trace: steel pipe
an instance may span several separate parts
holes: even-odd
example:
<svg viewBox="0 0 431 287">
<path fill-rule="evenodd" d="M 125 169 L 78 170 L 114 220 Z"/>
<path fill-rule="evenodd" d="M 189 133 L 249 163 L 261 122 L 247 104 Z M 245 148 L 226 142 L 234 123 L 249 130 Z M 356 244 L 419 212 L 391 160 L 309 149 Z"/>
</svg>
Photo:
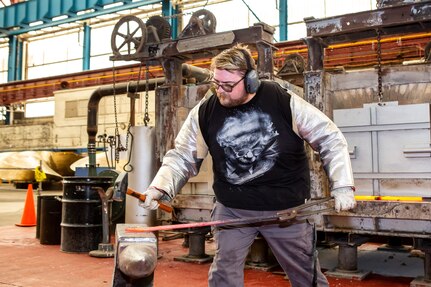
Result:
<svg viewBox="0 0 431 287">
<path fill-rule="evenodd" d="M 96 151 L 95 147 L 96 141 L 96 137 L 98 130 L 98 123 L 97 119 L 98 115 L 98 106 L 101 99 L 106 96 L 110 96 L 116 94 L 124 94 L 128 92 L 141 92 L 146 90 L 147 85 L 147 81 L 141 80 L 143 81 L 134 81 L 125 83 L 121 83 L 113 85 L 107 85 L 101 86 L 94 91 L 91 95 L 88 103 L 87 122 L 88 145 L 89 165 L 89 176 L 96 176 L 96 161 L 95 157 Z M 200 68 L 186 64 L 182 64 L 182 73 L 184 78 L 195 78 L 197 82 L 203 82 L 208 81 L 211 77 L 211 72 L 207 69 Z M 165 82 L 165 77 L 160 78 L 150 79 L 148 82 L 150 86 L 149 88 L 153 90 L 156 84 L 160 84 Z"/>
</svg>

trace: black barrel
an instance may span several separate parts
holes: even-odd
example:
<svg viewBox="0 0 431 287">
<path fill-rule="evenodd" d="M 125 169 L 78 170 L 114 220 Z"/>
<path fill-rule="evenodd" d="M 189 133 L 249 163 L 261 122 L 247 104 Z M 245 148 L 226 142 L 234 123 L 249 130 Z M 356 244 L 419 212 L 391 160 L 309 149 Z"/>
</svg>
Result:
<svg viewBox="0 0 431 287">
<path fill-rule="evenodd" d="M 38 194 L 37 199 L 36 217 L 36 238 L 39 239 L 40 237 L 40 226 L 41 208 L 41 204 L 42 196 Z"/>
<path fill-rule="evenodd" d="M 64 177 L 63 182 L 62 212 L 61 231 L 61 246 L 60 250 L 65 252 L 76 253 L 87 252 L 98 249 L 98 244 L 102 242 L 103 229 L 102 226 L 102 204 L 98 192 L 92 187 L 99 187 L 105 190 L 113 184 L 111 177 L 94 177 Z"/>
<path fill-rule="evenodd" d="M 39 233 L 40 243 L 48 245 L 56 245 L 60 244 L 61 238 L 61 228 L 60 228 L 62 213 L 62 204 L 60 196 L 48 195 L 38 196 L 41 198 L 40 202 L 40 229 Z"/>
</svg>

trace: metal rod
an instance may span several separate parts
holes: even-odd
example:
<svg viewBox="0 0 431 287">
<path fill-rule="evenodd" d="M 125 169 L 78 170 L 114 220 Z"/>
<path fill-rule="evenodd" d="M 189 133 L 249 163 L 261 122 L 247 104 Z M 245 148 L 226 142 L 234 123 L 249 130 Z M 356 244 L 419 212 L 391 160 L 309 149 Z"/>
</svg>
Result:
<svg viewBox="0 0 431 287">
<path fill-rule="evenodd" d="M 135 233 L 148 232 L 160 231 L 169 230 L 180 229 L 197 228 L 211 226 L 232 226 L 243 225 L 253 223 L 275 221 L 279 220 L 277 215 L 266 217 L 253 217 L 244 219 L 244 218 L 233 219 L 225 220 L 221 220 L 202 222 L 197 222 L 181 224 L 165 225 L 149 227 L 134 227 L 126 228 L 125 232 L 137 232 Z"/>
<path fill-rule="evenodd" d="M 302 205 L 292 208 L 280 211 L 273 215 L 262 217 L 236 218 L 236 219 L 221 220 L 202 222 L 198 222 L 179 224 L 148 227 L 136 227 L 126 228 L 125 232 L 150 232 L 166 230 L 197 228 L 211 226 L 235 226 L 259 223 L 272 223 L 281 222 L 294 219 L 297 217 L 301 217 L 328 211 L 329 208 L 315 210 L 311 210 L 302 212 L 300 210 L 332 200 L 330 197 L 326 198 L 314 201 L 310 201 Z"/>
</svg>

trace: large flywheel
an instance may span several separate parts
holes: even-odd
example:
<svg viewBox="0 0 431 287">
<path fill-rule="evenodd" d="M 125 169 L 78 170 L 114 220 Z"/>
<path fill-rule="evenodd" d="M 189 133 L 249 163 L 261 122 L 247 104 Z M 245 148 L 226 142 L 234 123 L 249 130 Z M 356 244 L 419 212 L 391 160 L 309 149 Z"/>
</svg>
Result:
<svg viewBox="0 0 431 287">
<path fill-rule="evenodd" d="M 206 33 L 206 34 L 210 34 L 215 33 L 216 27 L 216 19 L 213 13 L 205 9 L 202 9 L 197 11 L 192 14 L 192 17 L 196 17 L 202 25 L 202 27 Z"/>
<path fill-rule="evenodd" d="M 141 19 L 137 17 L 132 15 L 128 15 L 120 19 L 114 27 L 113 32 L 111 36 L 111 46 L 114 56 L 127 55 L 132 55 L 140 52 L 142 49 L 147 39 L 147 31 L 145 23 Z"/>
<path fill-rule="evenodd" d="M 146 26 L 149 31 L 148 32 L 148 42 L 151 43 L 158 43 L 166 39 L 170 39 L 171 37 L 171 27 L 169 22 L 164 18 L 156 15 L 149 18 L 146 23 Z M 154 26 L 154 29 L 155 33 L 151 33 L 151 32 Z"/>
<path fill-rule="evenodd" d="M 188 25 L 184 29 L 178 37 L 181 38 L 199 36 L 215 33 L 216 27 L 216 19 L 213 13 L 205 9 L 201 9 L 193 13 L 190 19 Z"/>
</svg>

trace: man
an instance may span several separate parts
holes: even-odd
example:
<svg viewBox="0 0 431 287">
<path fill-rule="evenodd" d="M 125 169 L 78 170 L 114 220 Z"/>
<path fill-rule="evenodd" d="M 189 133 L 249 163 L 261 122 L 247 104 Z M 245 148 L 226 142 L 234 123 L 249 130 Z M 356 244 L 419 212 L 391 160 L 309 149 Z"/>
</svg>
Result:
<svg viewBox="0 0 431 287">
<path fill-rule="evenodd" d="M 304 140 L 319 153 L 331 185 L 331 194 L 334 198 L 336 211 L 352 209 L 356 204 L 353 192 L 354 183 L 346 141 L 341 132 L 330 119 L 309 103 L 272 81 L 258 81 L 255 64 L 247 47 L 238 44 L 213 58 L 211 68 L 213 72 L 212 93 L 193 108 L 177 136 L 174 149 L 167 152 L 160 169 L 145 194 L 147 199 L 139 204 L 147 208 L 154 209 L 158 207 L 157 199 L 171 199 L 182 188 L 189 178 L 197 174 L 202 161 L 208 152 L 212 155 L 213 161 L 215 203 L 211 220 L 221 220 L 274 215 L 278 211 L 297 206 L 310 199 L 310 178 L 307 158 L 304 147 Z M 306 221 L 289 224 L 252 225 L 243 227 L 215 229 L 216 253 L 209 272 L 209 287 L 243 286 L 244 277 L 243 268 L 250 247 L 258 233 L 264 237 L 281 266 L 288 276 L 292 286 L 328 286 L 328 282 L 320 269 L 314 250 L 314 234 L 312 225 Z"/>
</svg>

